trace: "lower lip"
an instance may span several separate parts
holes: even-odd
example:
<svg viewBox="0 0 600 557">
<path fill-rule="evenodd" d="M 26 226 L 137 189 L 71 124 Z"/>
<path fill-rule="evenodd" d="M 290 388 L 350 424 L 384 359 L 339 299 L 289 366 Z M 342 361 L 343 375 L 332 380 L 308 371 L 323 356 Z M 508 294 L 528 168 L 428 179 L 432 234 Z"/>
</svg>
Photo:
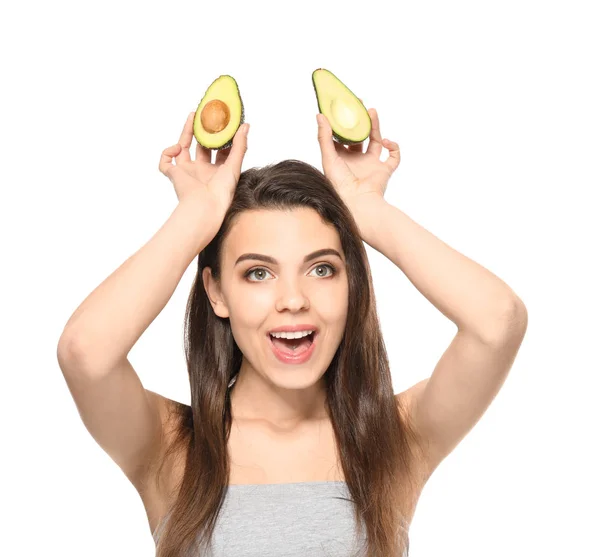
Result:
<svg viewBox="0 0 600 557">
<path fill-rule="evenodd" d="M 304 352 L 298 355 L 292 355 L 284 353 L 277 348 L 273 343 L 271 335 L 269 333 L 267 339 L 270 344 L 273 353 L 279 361 L 288 364 L 300 364 L 304 363 L 309 360 L 312 355 L 314 351 L 317 340 L 318 334 L 316 331 L 313 335 L 313 341 L 309 348 Z"/>
</svg>

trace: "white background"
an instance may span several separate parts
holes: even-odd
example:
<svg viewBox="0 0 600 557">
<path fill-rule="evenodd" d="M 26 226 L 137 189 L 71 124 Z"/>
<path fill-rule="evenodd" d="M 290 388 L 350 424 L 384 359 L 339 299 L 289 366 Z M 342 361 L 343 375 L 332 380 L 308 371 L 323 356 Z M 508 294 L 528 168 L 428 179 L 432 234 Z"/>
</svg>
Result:
<svg viewBox="0 0 600 557">
<path fill-rule="evenodd" d="M 158 230 L 177 205 L 173 186 L 157 169 L 160 152 L 177 141 L 187 114 L 194 110 L 209 84 L 222 73 L 237 79 L 251 127 L 244 169 L 294 157 L 321 167 L 311 74 L 319 66 L 329 69 L 380 115 L 383 136 L 399 142 L 403 159 L 388 188 L 385 199 L 453 247 L 503 278 L 525 302 L 529 316 L 529 330 L 505 385 L 480 422 L 433 474 L 420 499 L 411 529 L 411 557 L 446 555 L 501 557 L 599 555 L 598 524 L 598 354 L 598 207 L 599 97 L 600 40 L 594 2 L 505 1 L 343 2 L 75 2 L 14 2 L 0 9 L 0 41 L 2 61 L 0 114 L 2 283 L 2 553 L 8 555 L 151 556 L 155 550 L 141 499 L 122 472 L 94 441 L 83 425 L 57 363 L 56 347 L 65 322 L 87 295 Z M 453 337 L 456 328 L 424 298 L 393 263 L 367 245 L 396 393 L 429 376 Z M 183 314 L 196 266 L 194 260 L 168 304 L 135 345 L 129 356 L 145 387 L 182 402 L 190 403 L 183 351 Z"/>
</svg>

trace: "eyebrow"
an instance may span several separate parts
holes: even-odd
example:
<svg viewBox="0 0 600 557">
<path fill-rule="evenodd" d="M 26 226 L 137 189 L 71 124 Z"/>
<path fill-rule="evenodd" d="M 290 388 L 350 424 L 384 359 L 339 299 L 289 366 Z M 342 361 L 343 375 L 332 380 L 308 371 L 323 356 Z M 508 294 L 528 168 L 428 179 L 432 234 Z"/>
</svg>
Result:
<svg viewBox="0 0 600 557">
<path fill-rule="evenodd" d="M 274 257 L 256 253 L 247 253 L 240 256 L 235 262 L 234 267 L 239 263 L 246 260 L 257 260 L 273 264 L 278 266 L 278 262 Z M 303 262 L 305 263 L 322 256 L 329 255 L 337 256 L 341 260 L 343 260 L 340 254 L 337 250 L 329 248 L 320 249 L 305 256 Z"/>
</svg>

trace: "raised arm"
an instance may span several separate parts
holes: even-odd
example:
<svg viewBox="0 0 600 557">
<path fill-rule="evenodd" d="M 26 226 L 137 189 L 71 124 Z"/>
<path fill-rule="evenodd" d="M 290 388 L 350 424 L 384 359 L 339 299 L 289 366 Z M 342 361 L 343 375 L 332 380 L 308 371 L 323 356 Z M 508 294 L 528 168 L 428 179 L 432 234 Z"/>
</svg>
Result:
<svg viewBox="0 0 600 557">
<path fill-rule="evenodd" d="M 128 259 L 93 291 L 77 309 L 66 325 L 59 341 L 57 355 L 60 366 L 81 417 L 88 431 L 137 487 L 142 483 L 151 463 L 155 462 L 161 453 L 166 423 L 168 399 L 146 390 L 127 358 L 128 353 L 143 333 L 168 302 L 190 263 L 217 233 L 234 192 L 246 147 L 246 136 L 238 130 L 232 148 L 218 153 L 215 164 L 210 163 L 211 152 L 198 147 L 195 162 L 190 160 L 189 149 L 192 139 L 193 112 L 187 121 L 178 144 L 163 151 L 159 169 L 173 181 L 179 203 L 169 218 L 147 243 Z M 174 156 L 178 164 L 171 164 Z"/>
</svg>

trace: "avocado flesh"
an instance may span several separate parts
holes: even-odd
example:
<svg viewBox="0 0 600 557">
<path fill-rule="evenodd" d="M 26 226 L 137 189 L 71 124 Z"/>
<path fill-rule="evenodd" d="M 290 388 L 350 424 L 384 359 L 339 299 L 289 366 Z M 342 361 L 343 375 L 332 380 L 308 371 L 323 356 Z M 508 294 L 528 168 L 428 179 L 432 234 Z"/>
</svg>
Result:
<svg viewBox="0 0 600 557">
<path fill-rule="evenodd" d="M 312 79 L 320 113 L 326 116 L 330 124 L 334 138 L 340 143 L 348 145 L 362 142 L 369 137 L 371 130 L 371 119 L 364 105 L 336 76 L 326 69 L 320 68 L 313 72 Z"/>
<path fill-rule="evenodd" d="M 244 123 L 244 108 L 237 84 L 234 78 L 228 75 L 220 75 L 207 89 L 197 108 L 193 125 L 194 135 L 198 143 L 205 148 L 219 150 L 231 147 L 236 130 Z"/>
</svg>

